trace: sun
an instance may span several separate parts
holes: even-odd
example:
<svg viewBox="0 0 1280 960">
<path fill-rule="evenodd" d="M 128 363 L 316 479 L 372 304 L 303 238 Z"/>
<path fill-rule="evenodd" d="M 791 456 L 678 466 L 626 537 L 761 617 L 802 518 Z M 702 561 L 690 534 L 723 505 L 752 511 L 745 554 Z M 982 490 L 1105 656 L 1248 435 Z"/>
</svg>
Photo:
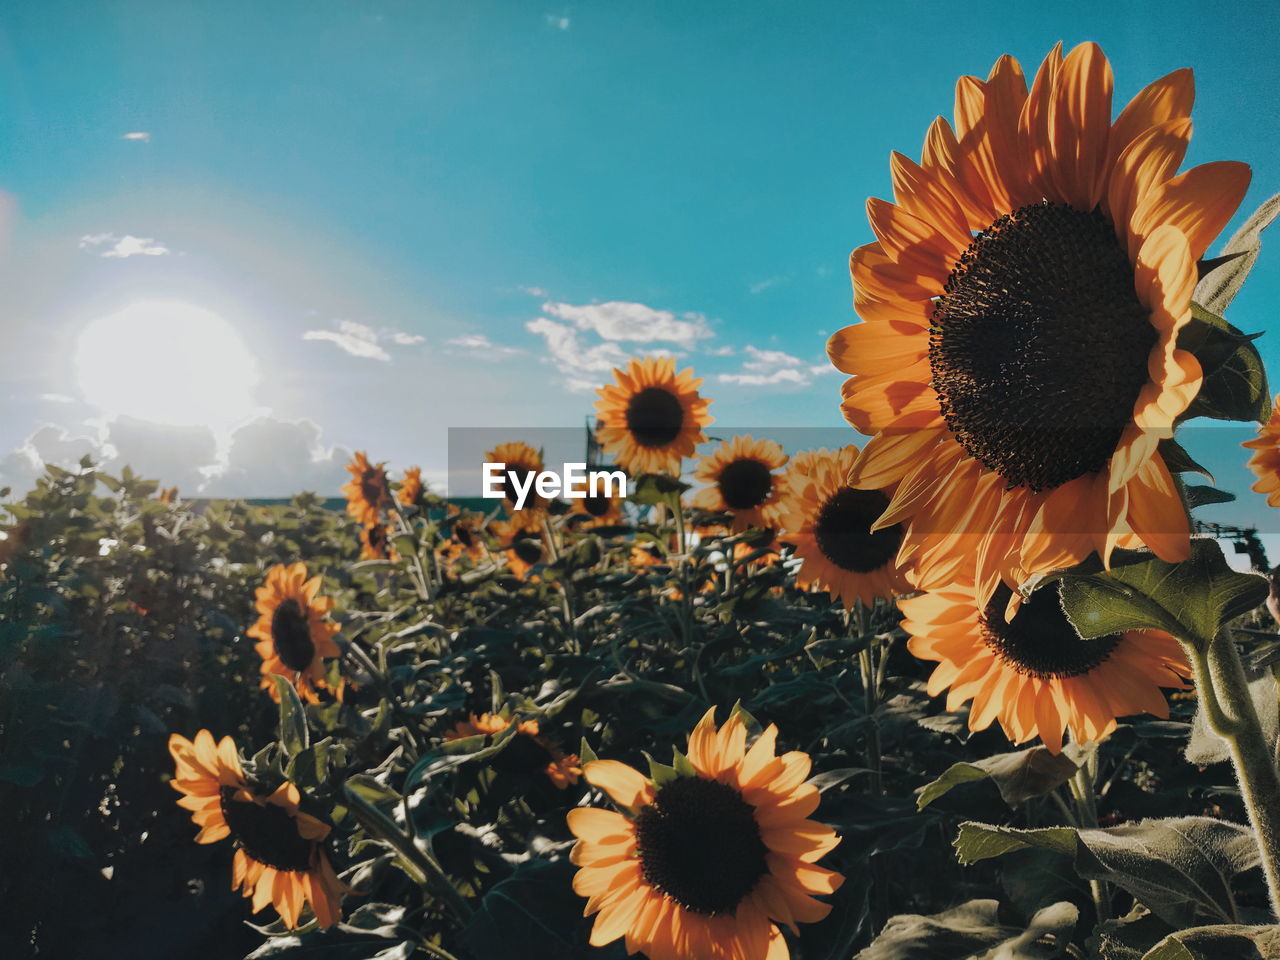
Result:
<svg viewBox="0 0 1280 960">
<path fill-rule="evenodd" d="M 180 301 L 147 301 L 130 304 L 119 311 L 90 321 L 79 337 L 74 357 L 79 387 L 86 402 L 108 414 L 173 425 L 206 425 L 219 432 L 249 418 L 254 412 L 253 392 L 259 380 L 258 362 L 235 327 L 210 310 Z"/>
</svg>

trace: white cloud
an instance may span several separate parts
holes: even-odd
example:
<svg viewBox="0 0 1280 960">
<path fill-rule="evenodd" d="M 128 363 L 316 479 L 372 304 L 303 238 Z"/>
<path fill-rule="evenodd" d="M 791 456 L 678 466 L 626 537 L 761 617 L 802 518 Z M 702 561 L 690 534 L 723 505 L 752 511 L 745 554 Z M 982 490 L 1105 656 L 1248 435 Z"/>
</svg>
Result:
<svg viewBox="0 0 1280 960">
<path fill-rule="evenodd" d="M 127 132 L 121 136 L 121 140 L 144 142 L 150 142 L 152 134 L 148 131 L 133 131 Z"/>
<path fill-rule="evenodd" d="M 76 399 L 66 394 L 58 393 L 43 393 L 38 395 L 38 399 L 50 403 L 65 404 L 74 403 Z"/>
<path fill-rule="evenodd" d="M 605 340 L 645 342 L 666 341 L 688 346 L 696 340 L 711 337 L 713 334 L 704 315 L 686 312 L 680 320 L 670 311 L 654 309 L 643 304 L 631 302 L 611 301 L 578 306 L 565 303 L 549 302 L 543 304 L 543 310 L 551 316 L 572 322 L 579 329 L 592 331 Z"/>
<path fill-rule="evenodd" d="M 566 31 L 570 29 L 571 23 L 571 18 L 566 14 L 545 14 L 544 16 L 547 24 L 553 28 L 560 31 Z"/>
<path fill-rule="evenodd" d="M 757 295 L 773 287 L 783 283 L 790 279 L 788 276 L 779 275 L 766 278 L 748 285 L 748 291 L 753 295 Z"/>
<path fill-rule="evenodd" d="M 565 377 L 565 384 L 570 390 L 581 392 L 593 389 L 605 380 L 613 369 L 626 363 L 631 357 L 615 343 L 607 341 L 589 347 L 584 346 L 578 332 L 571 326 L 542 317 L 526 324 L 527 330 L 544 338 L 550 355 L 548 359 Z"/>
<path fill-rule="evenodd" d="M 104 258 L 118 258 L 122 259 L 137 255 L 154 256 L 168 255 L 171 250 L 153 238 L 139 237 L 131 235 L 119 235 L 112 233 L 83 235 L 78 242 L 79 248 L 93 252 Z"/>
<path fill-rule="evenodd" d="M 332 342 L 342 350 L 352 356 L 389 363 L 392 357 L 382 344 L 389 343 L 399 346 L 412 346 L 426 342 L 424 337 L 402 331 L 386 329 L 378 330 L 366 324 L 348 320 L 340 320 L 337 330 L 309 330 L 303 333 L 303 340 Z"/>
<path fill-rule="evenodd" d="M 707 348 L 703 351 L 706 355 L 720 357 L 735 355 L 736 351 L 732 346 L 726 345 L 721 347 Z"/>
<path fill-rule="evenodd" d="M 242 497 L 286 497 L 306 489 L 333 497 L 348 477 L 343 466 L 352 456 L 347 449 L 323 444 L 320 429 L 312 420 L 288 421 L 263 416 L 233 431 L 224 454 L 220 454 L 214 433 L 206 426 L 173 426 L 121 417 L 100 426 L 95 435 L 78 434 L 62 426 L 48 424 L 35 431 L 20 447 L 0 458 L 0 487 L 9 486 L 16 497 L 31 489 L 47 463 L 73 469 L 86 454 L 105 472 L 117 475 L 126 464 L 139 476 L 158 480 L 165 486 L 178 486 L 187 496 Z"/>
<path fill-rule="evenodd" d="M 739 372 L 718 374 L 718 380 L 723 383 L 745 386 L 762 386 L 787 384 L 797 386 L 807 386 L 811 381 L 813 376 L 822 371 L 822 367 L 809 365 L 799 358 L 779 350 L 762 349 L 749 345 L 744 349 L 748 359 L 744 360 Z"/>
<path fill-rule="evenodd" d="M 463 353 L 481 359 L 494 361 L 525 352 L 519 348 L 496 344 L 483 334 L 469 334 L 453 338 L 447 341 L 448 346 L 455 348 L 455 352 Z"/>
<path fill-rule="evenodd" d="M 519 289 L 530 296 L 541 299 L 545 299 L 549 297 L 549 292 L 544 288 L 537 286 L 525 286 L 521 285 Z"/>
</svg>

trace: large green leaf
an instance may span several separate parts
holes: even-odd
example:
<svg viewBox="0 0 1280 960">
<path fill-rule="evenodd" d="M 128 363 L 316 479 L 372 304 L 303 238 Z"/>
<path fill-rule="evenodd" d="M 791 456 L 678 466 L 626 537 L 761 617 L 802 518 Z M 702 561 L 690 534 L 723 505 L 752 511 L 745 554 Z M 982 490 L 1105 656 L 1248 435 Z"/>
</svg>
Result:
<svg viewBox="0 0 1280 960">
<path fill-rule="evenodd" d="M 1038 746 L 1021 751 L 996 755 L 971 762 L 961 762 L 954 764 L 940 777 L 924 787 L 917 799 L 917 809 L 922 810 L 936 799 L 960 784 L 988 778 L 992 779 L 1005 802 L 1013 808 L 1030 799 L 1043 796 L 1071 778 L 1078 768 L 1070 758 L 1062 754 L 1055 754 L 1043 747 Z"/>
<path fill-rule="evenodd" d="M 875 941 L 856 955 L 855 960 L 984 960 L 997 957 L 1001 960 L 1052 960 L 1063 955 L 1069 943 L 1078 918 L 1078 910 L 1072 903 L 1060 902 L 1038 911 L 1025 929 L 1001 924 L 998 918 L 999 903 L 994 900 L 974 900 L 932 916 L 905 914 L 891 917 Z"/>
<path fill-rule="evenodd" d="M 1216 540 L 1202 539 L 1193 541 L 1191 558 L 1181 563 L 1169 563 L 1151 555 L 1145 560 L 1113 566 L 1112 570 L 1085 575 L 1066 575 L 1060 579 L 1061 596 L 1066 614 L 1084 638 L 1091 639 L 1132 629 L 1160 629 L 1202 647 L 1208 646 L 1224 624 L 1264 602 L 1268 593 L 1267 581 L 1258 575 L 1236 572 L 1229 567 Z"/>
<path fill-rule="evenodd" d="M 1231 887 L 1234 876 L 1257 865 L 1260 858 L 1252 831 L 1244 826 L 1204 817 L 1153 819 L 1106 829 L 1047 828 L 1028 830 L 968 822 L 962 824 L 954 845 L 961 862 L 970 863 L 1030 846 L 1044 847 L 1074 858 L 1075 871 L 1084 879 L 1109 881 L 1119 886 L 1171 926 L 1180 927 L 1207 922 L 1235 922 L 1238 918 Z"/>
<path fill-rule="evenodd" d="M 1193 302 L 1191 318 L 1179 334 L 1178 346 L 1193 353 L 1200 362 L 1204 378 L 1200 391 L 1182 416 L 1183 420 L 1201 416 L 1216 419 L 1266 422 L 1270 415 L 1271 399 L 1264 364 L 1253 342 L 1257 335 L 1246 335 L 1212 312 Z"/>
<path fill-rule="evenodd" d="M 305 711 L 293 685 L 287 678 L 273 673 L 272 678 L 275 684 L 279 699 L 279 738 L 286 755 L 290 757 L 297 755 L 309 746 L 309 735 Z"/>
<path fill-rule="evenodd" d="M 1280 926 L 1248 926 L 1231 924 L 1199 927 L 1180 931 L 1169 935 L 1144 955 L 1143 960 L 1273 960 L 1280 955 Z"/>
<path fill-rule="evenodd" d="M 1194 293 L 1195 300 L 1213 312 L 1223 314 L 1240 289 L 1256 262 L 1260 251 L 1262 231 L 1280 215 L 1280 195 L 1275 195 L 1262 203 L 1223 247 L 1219 256 L 1206 264 L 1210 268 L 1203 273 Z"/>
</svg>

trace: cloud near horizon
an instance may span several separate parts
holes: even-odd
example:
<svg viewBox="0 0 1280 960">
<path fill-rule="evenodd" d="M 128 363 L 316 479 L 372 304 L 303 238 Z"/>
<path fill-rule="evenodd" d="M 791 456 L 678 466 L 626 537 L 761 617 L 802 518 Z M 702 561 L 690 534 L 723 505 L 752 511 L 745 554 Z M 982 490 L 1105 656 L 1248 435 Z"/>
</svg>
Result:
<svg viewBox="0 0 1280 960">
<path fill-rule="evenodd" d="M 311 341 L 331 342 L 344 352 L 355 357 L 389 363 L 392 358 L 384 344 L 399 346 L 414 346 L 425 342 L 425 337 L 397 330 L 378 330 L 366 324 L 348 320 L 340 320 L 336 330 L 319 329 L 304 331 L 302 340 Z"/>
</svg>

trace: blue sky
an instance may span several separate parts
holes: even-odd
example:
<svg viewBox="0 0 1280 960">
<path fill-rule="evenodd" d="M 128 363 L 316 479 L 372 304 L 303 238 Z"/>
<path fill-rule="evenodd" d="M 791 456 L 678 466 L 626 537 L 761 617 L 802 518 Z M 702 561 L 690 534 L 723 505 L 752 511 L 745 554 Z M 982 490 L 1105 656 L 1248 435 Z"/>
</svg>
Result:
<svg viewBox="0 0 1280 960">
<path fill-rule="evenodd" d="M 1030 74 L 1053 42 L 1100 41 L 1116 69 L 1116 109 L 1147 81 L 1183 65 L 1197 70 L 1196 132 L 1188 160 L 1244 159 L 1255 171 L 1246 209 L 1280 189 L 1280 67 L 1268 47 L 1280 23 L 1269 4 L 1020 4 L 364 2 L 23 2 L 0 12 L 0 187 L 9 199 L 0 291 L 6 337 L 0 357 L 0 482 L 23 483 L 36 461 L 97 449 L 193 491 L 280 494 L 297 485 L 335 488 L 347 450 L 444 471 L 447 427 L 568 427 L 581 423 L 608 360 L 654 348 L 676 349 L 704 378 L 721 426 L 839 428 L 839 376 L 823 372 L 825 336 L 853 320 L 846 255 L 871 237 L 863 207 L 867 195 L 889 196 L 889 151 L 917 154 L 929 121 L 950 111 L 957 76 L 985 73 L 999 53 L 1014 53 Z M 124 412 L 85 392 L 76 346 L 93 320 L 153 300 L 188 304 L 220 316 L 236 333 L 180 357 L 163 334 L 81 361 L 119 370 L 134 404 Z M 1231 314 L 1244 330 L 1268 330 L 1280 291 L 1280 237 L 1274 238 Z M 206 406 L 226 420 L 217 430 L 146 423 L 171 415 L 173 393 L 189 382 L 207 392 Z M 1222 439 L 1212 444 L 1219 484 L 1243 493 L 1249 478 Z M 1275 525 L 1252 499 L 1228 510 L 1233 518 Z M 1261 342 L 1269 366 L 1280 370 L 1280 326 Z M 259 416 L 255 430 L 234 434 L 231 413 Z"/>
</svg>

